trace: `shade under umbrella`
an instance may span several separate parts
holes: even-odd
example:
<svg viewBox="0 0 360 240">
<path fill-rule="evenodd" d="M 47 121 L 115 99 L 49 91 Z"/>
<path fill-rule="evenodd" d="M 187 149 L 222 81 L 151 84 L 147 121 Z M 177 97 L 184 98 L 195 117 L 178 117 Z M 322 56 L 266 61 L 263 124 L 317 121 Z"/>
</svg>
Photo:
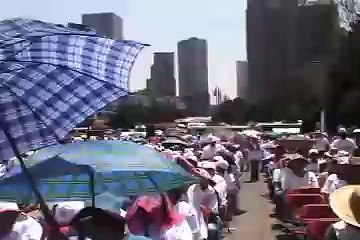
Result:
<svg viewBox="0 0 360 240">
<path fill-rule="evenodd" d="M 48 201 L 58 201 L 67 199 L 76 200 L 83 200 L 90 199 L 96 195 L 104 192 L 108 192 L 117 196 L 150 194 L 163 192 L 197 182 L 197 178 L 191 175 L 178 165 L 164 158 L 162 155 L 151 149 L 131 142 L 98 140 L 98 141 L 77 142 L 63 145 L 52 146 L 39 150 L 27 159 L 26 164 L 31 174 L 38 184 L 37 187 L 44 198 Z M 21 200 L 25 198 L 26 200 L 31 201 L 27 196 L 31 196 L 31 191 L 25 181 L 25 177 L 20 171 L 0 181 L 0 198 Z"/>
</svg>

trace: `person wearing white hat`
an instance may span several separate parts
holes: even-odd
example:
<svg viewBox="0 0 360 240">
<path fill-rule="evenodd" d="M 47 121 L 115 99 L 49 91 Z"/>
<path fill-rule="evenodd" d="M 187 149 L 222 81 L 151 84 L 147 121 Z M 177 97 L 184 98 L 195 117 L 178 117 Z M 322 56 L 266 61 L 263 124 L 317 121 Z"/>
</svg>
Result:
<svg viewBox="0 0 360 240">
<path fill-rule="evenodd" d="M 319 158 L 319 151 L 317 149 L 313 148 L 314 149 L 310 149 L 308 154 L 309 158 L 309 163 L 306 168 L 307 171 L 310 171 L 315 173 L 316 175 L 319 171 L 319 166 L 318 162 Z"/>
<path fill-rule="evenodd" d="M 342 187 L 348 184 L 346 180 L 345 181 L 346 175 L 346 170 L 348 169 L 349 165 L 349 157 L 347 156 L 343 156 L 341 157 L 337 157 L 336 159 L 336 163 L 335 167 L 334 172 L 329 175 L 326 180 L 321 190 L 322 193 L 329 194 L 333 193 L 333 192 Z"/>
<path fill-rule="evenodd" d="M 339 134 L 339 139 L 334 140 L 331 146 L 337 148 L 337 149 L 345 151 L 349 153 L 352 153 L 357 147 L 356 143 L 351 139 L 347 137 L 347 132 L 345 131 L 340 131 Z"/>
<path fill-rule="evenodd" d="M 287 205 L 286 198 L 286 193 L 292 190 L 305 187 L 314 188 L 319 188 L 318 180 L 315 173 L 305 170 L 308 163 L 308 160 L 299 154 L 289 154 L 287 162 L 287 168 L 282 169 L 280 177 L 281 188 L 276 191 L 275 201 L 276 203 L 276 212 L 278 217 L 282 220 L 293 220 L 293 214 Z"/>
<path fill-rule="evenodd" d="M 245 151 L 247 160 L 250 164 L 250 182 L 254 182 L 258 181 L 260 172 L 259 171 L 260 160 L 263 159 L 263 151 L 260 147 L 259 139 L 257 138 L 250 137 L 249 140 L 249 147 L 243 150 Z"/>
<path fill-rule="evenodd" d="M 208 172 L 207 170 L 199 168 L 197 172 L 200 177 L 200 184 L 195 184 L 190 186 L 187 192 L 188 202 L 195 208 L 196 214 L 196 225 L 200 226 L 196 237 L 193 239 L 199 240 L 208 239 L 208 227 L 203 214 L 202 208 L 204 208 L 208 211 L 218 213 L 218 199 L 215 191 L 209 184 L 211 181 L 212 176 Z"/>
<path fill-rule="evenodd" d="M 209 161 L 200 161 L 202 162 L 198 162 L 197 165 L 198 168 L 201 168 L 207 171 L 210 175 L 212 178 L 215 174 L 216 168 L 216 166 L 215 162 Z"/>
<path fill-rule="evenodd" d="M 0 240 L 38 240 L 42 239 L 43 233 L 43 229 L 39 222 L 38 222 L 33 218 L 29 216 L 22 212 L 15 210 L 11 210 L 9 211 L 5 211 L 0 213 L 0 222 L 4 225 L 0 234 Z"/>
<path fill-rule="evenodd" d="M 240 172 L 243 172 L 248 170 L 248 164 L 245 158 L 243 153 L 240 148 L 239 146 L 235 153 L 234 155 L 235 163 L 235 164 L 240 167 L 239 168 Z"/>
<path fill-rule="evenodd" d="M 314 148 L 318 150 L 320 152 L 324 152 L 328 151 L 330 147 L 330 143 L 329 141 L 326 133 L 318 132 L 317 131 L 315 138 L 315 143 Z"/>
<path fill-rule="evenodd" d="M 59 202 L 54 204 L 52 208 L 55 220 L 61 225 L 65 225 L 69 224 L 76 215 L 78 213 L 85 207 L 85 203 L 82 201 L 68 201 L 66 202 Z"/>
<path fill-rule="evenodd" d="M 290 154 L 289 159 L 287 162 L 287 168 L 284 169 L 284 173 L 282 177 L 282 189 L 286 191 L 291 190 L 297 189 L 302 187 L 306 187 L 317 188 L 319 187 L 318 181 L 316 177 L 315 173 L 306 170 L 306 166 L 309 164 L 308 160 L 301 155 L 299 154 Z"/>
<path fill-rule="evenodd" d="M 223 213 L 224 215 L 227 204 L 227 184 L 225 178 L 225 174 L 229 167 L 229 163 L 222 157 L 221 156 L 217 156 L 213 159 L 215 162 L 216 168 L 216 172 L 212 179 L 215 183 L 215 184 L 214 188 L 219 195 L 220 199 L 220 203 L 221 209 L 218 210 L 223 217 Z"/>
<path fill-rule="evenodd" d="M 330 206 L 334 212 L 341 220 L 331 225 L 327 231 L 325 235 L 324 240 L 351 240 L 360 239 L 360 185 L 349 185 L 341 188 L 337 190 L 330 195 Z"/>
<path fill-rule="evenodd" d="M 205 160 L 210 160 L 215 156 L 217 152 L 224 149 L 223 145 L 222 145 L 218 143 L 220 141 L 214 136 L 210 136 L 208 139 L 209 144 L 203 148 L 203 152 L 202 159 Z"/>
</svg>

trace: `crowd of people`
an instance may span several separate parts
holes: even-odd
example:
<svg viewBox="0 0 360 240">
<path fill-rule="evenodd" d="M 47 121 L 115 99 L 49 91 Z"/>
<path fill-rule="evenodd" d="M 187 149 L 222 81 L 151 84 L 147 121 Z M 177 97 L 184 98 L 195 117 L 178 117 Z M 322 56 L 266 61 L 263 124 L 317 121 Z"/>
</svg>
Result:
<svg viewBox="0 0 360 240">
<path fill-rule="evenodd" d="M 241 174 L 239 166 L 241 161 L 237 152 L 239 146 L 229 143 L 221 143 L 219 138 L 209 135 L 204 141 L 194 141 L 192 146 L 186 148 L 179 146 L 162 147 L 161 141 L 153 142 L 144 140 L 135 142 L 143 144 L 157 151 L 166 159 L 178 164 L 199 179 L 199 183 L 156 195 L 142 196 L 136 196 L 122 199 L 121 209 L 111 212 L 105 209 L 89 207 L 83 202 L 65 201 L 67 202 L 48 203 L 55 219 L 60 225 L 60 229 L 64 237 L 86 239 L 121 239 L 125 238 L 132 239 L 157 239 L 162 240 L 179 239 L 222 239 L 223 229 L 232 232 L 231 224 L 232 216 L 242 213 L 237 205 L 238 201 L 237 197 L 240 190 L 240 180 Z M 20 206 L 14 203 L 3 203 L 1 217 L 10 224 L 0 227 L 0 239 L 12 240 L 19 239 L 32 239 L 53 238 L 54 229 L 45 222 L 36 205 L 28 206 Z"/>
<path fill-rule="evenodd" d="M 275 212 L 278 219 L 285 223 L 289 223 L 297 226 L 306 224 L 297 218 L 293 208 L 289 205 L 288 194 L 295 192 L 300 189 L 320 189 L 322 199 L 321 203 L 329 203 L 332 210 L 340 220 L 334 224 L 330 225 L 328 233 L 322 239 L 329 240 L 360 239 L 360 230 L 357 223 L 353 223 L 360 216 L 359 207 L 354 208 L 353 198 L 358 196 L 359 190 L 360 178 L 357 172 L 360 158 L 359 149 L 355 141 L 347 136 L 346 131 L 340 131 L 338 135 L 331 141 L 325 133 L 316 133 L 313 139 L 314 143 L 312 147 L 307 153 L 302 155 L 298 153 L 287 153 L 280 145 L 273 145 L 270 149 L 274 154 L 268 165 L 268 183 L 270 196 L 276 205 Z M 344 211 L 350 215 L 344 218 Z"/>
<path fill-rule="evenodd" d="M 240 142 L 233 138 L 225 141 L 211 134 L 200 140 L 200 136 L 194 136 L 191 144 L 185 146 L 175 145 L 163 147 L 161 137 L 155 141 L 139 141 L 139 144 L 144 144 L 158 152 L 165 158 L 181 166 L 199 179 L 198 183 L 155 195 L 130 197 L 125 199 L 118 211 L 114 211 L 86 206 L 84 202 L 64 202 L 50 203 L 53 216 L 62 228 L 55 230 L 61 232 L 64 239 L 133 239 L 188 240 L 221 239 L 224 234 L 231 234 L 234 230 L 232 221 L 234 216 L 242 214 L 239 204 L 240 180 L 244 172 L 250 171 L 248 182 L 258 181 L 261 171 L 268 183 L 269 195 L 276 206 L 275 210 L 276 216 L 282 222 L 297 225 L 302 224 L 288 205 L 286 195 L 294 190 L 304 188 L 320 188 L 323 195 L 331 199 L 330 204 L 341 220 L 330 227 L 326 240 L 344 240 L 350 234 L 355 239 L 360 239 L 360 231 L 358 227 L 359 208 L 351 202 L 360 200 L 360 189 L 352 184 L 358 184 L 360 179 L 352 169 L 360 160 L 359 151 L 355 141 L 347 137 L 346 132 L 341 132 L 331 141 L 325 133 L 314 133 L 310 137 L 302 136 L 313 143 L 310 149 L 306 152 L 295 149 L 288 150 L 278 139 L 272 139 L 254 131 L 250 134 L 243 134 Z M 7 224 L 0 224 L 0 239 L 12 240 L 19 239 L 55 239 L 53 235 L 54 229 L 44 221 L 36 206 L 20 206 L 14 203 L 1 203 L 0 221 Z M 342 189 L 344 194 L 339 193 Z M 340 214 L 344 212 L 349 215 Z"/>
</svg>

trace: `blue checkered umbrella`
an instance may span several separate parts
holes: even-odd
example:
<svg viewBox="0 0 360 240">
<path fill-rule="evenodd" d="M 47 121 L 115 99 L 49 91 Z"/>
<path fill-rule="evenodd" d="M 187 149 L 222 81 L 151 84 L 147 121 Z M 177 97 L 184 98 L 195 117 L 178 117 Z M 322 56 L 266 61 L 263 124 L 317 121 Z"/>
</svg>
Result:
<svg viewBox="0 0 360 240">
<path fill-rule="evenodd" d="M 111 102 L 128 93 L 130 71 L 137 56 L 144 45 L 138 42 L 126 41 L 117 41 L 105 38 L 97 37 L 94 32 L 84 32 L 65 27 L 33 20 L 16 19 L 0 22 L 0 113 L 0 160 L 7 160 L 15 156 L 11 142 L 15 145 L 19 152 L 25 152 L 53 144 L 67 135 L 74 127 L 99 110 L 103 108 Z"/>
<path fill-rule="evenodd" d="M 19 159 L 23 169 L 41 205 L 44 206 L 42 199 L 20 156 L 20 152 L 25 152 L 53 144 L 67 135 L 69 131 L 85 119 L 104 107 L 111 102 L 127 94 L 130 71 L 137 56 L 144 46 L 140 43 L 129 41 L 120 41 L 99 37 L 93 32 L 85 32 L 35 20 L 15 19 L 0 22 L 0 113 L 0 161 L 7 160 L 15 156 Z M 45 216 L 50 216 L 45 206 L 44 209 Z"/>
</svg>

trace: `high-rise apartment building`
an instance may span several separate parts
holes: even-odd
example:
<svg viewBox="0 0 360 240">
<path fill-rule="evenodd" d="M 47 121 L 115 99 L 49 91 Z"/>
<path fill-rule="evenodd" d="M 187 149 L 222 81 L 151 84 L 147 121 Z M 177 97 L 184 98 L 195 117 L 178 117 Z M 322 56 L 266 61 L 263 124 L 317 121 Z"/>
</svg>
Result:
<svg viewBox="0 0 360 240">
<path fill-rule="evenodd" d="M 118 40 L 122 40 L 124 39 L 123 30 L 123 19 L 115 14 L 113 13 L 95 13 L 93 14 L 83 14 L 82 17 L 82 23 L 87 26 L 94 29 L 97 33 L 99 35 Z"/>
<path fill-rule="evenodd" d="M 243 99 L 247 99 L 247 94 L 248 94 L 247 90 L 248 84 L 248 65 L 247 61 L 237 61 L 236 64 L 237 83 L 237 97 L 239 97 Z"/>
<path fill-rule="evenodd" d="M 87 27 L 95 31 L 97 35 L 118 40 L 124 40 L 123 29 L 123 19 L 115 14 L 110 12 L 107 13 L 103 13 L 83 14 L 82 17 L 82 24 Z M 114 110 L 117 103 L 115 102 L 107 106 L 105 110 L 112 111 Z M 76 27 L 81 29 L 81 26 Z"/>
<path fill-rule="evenodd" d="M 313 62 L 326 59 L 331 51 L 331 35 L 334 29 L 334 8 L 332 4 L 327 4 L 321 0 L 315 1 L 293 0 L 248 0 L 247 19 L 247 45 L 248 67 L 248 100 L 254 104 L 266 104 L 271 102 L 275 99 L 281 99 L 286 103 L 286 97 L 290 95 L 288 91 L 284 91 L 284 86 L 291 86 L 295 84 L 301 86 L 303 68 Z"/>
<path fill-rule="evenodd" d="M 147 80 L 147 88 L 151 96 L 155 97 L 176 96 L 176 80 L 174 76 L 174 52 L 155 52 L 154 55 L 153 65 L 151 67 L 151 78 Z"/>
<path fill-rule="evenodd" d="M 207 43 L 205 39 L 191 38 L 190 39 L 181 41 L 178 44 L 178 60 L 179 82 L 179 95 L 184 101 L 191 114 L 196 115 L 207 115 L 209 110 L 210 100 L 208 85 L 208 60 Z"/>
</svg>

